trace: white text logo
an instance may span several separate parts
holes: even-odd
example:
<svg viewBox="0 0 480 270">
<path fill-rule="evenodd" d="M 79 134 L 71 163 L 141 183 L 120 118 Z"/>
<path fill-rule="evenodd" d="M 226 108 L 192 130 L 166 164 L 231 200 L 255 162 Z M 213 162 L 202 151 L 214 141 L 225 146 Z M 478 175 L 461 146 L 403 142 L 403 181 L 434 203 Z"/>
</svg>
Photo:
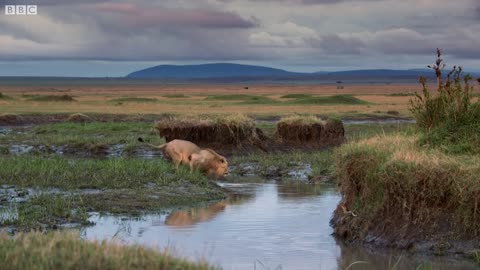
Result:
<svg viewBox="0 0 480 270">
<path fill-rule="evenodd" d="M 5 8 L 5 15 L 37 15 L 37 5 L 6 5 Z"/>
</svg>

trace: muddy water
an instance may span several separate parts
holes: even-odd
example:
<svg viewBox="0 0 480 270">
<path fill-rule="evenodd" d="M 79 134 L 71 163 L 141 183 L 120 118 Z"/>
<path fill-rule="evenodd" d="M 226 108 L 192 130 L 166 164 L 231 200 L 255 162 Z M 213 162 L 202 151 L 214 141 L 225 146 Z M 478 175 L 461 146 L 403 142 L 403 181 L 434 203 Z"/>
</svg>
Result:
<svg viewBox="0 0 480 270">
<path fill-rule="evenodd" d="M 82 229 L 82 236 L 87 239 L 110 239 L 115 238 L 125 243 L 137 243 L 151 247 L 168 248 L 173 254 L 194 259 L 202 258 L 225 269 L 344 269 L 356 262 L 350 269 L 391 269 L 397 263 L 397 269 L 414 269 L 424 262 L 435 269 L 475 269 L 473 264 L 469 261 L 450 258 L 426 257 L 414 257 L 390 252 L 374 253 L 362 248 L 344 245 L 332 236 L 332 228 L 328 225 L 332 213 L 340 199 L 333 187 L 328 186 L 318 187 L 317 192 L 304 193 L 295 188 L 274 183 L 261 184 L 223 184 L 224 186 L 249 195 L 195 208 L 183 209 L 165 213 L 147 215 L 136 219 L 108 216 L 92 215 L 91 221 L 96 222 L 95 226 Z"/>
</svg>

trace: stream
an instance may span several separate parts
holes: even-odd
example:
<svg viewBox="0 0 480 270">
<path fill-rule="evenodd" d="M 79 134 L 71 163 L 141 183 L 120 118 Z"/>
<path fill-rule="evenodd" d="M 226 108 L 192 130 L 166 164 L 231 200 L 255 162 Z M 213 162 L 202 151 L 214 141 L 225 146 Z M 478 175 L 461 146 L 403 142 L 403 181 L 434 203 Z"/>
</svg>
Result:
<svg viewBox="0 0 480 270">
<path fill-rule="evenodd" d="M 374 251 L 354 245 L 346 245 L 332 236 L 333 229 L 329 225 L 331 216 L 339 201 L 340 197 L 332 185 L 317 186 L 315 191 L 298 189 L 294 186 L 274 182 L 242 184 L 218 183 L 222 186 L 247 195 L 232 197 L 226 200 L 193 208 L 178 209 L 157 214 L 150 214 L 137 218 L 93 214 L 90 218 L 96 225 L 80 229 L 83 239 L 115 239 L 126 244 L 138 244 L 163 249 L 167 248 L 170 254 L 195 260 L 203 259 L 226 270 L 237 269 L 348 269 L 393 269 L 476 269 L 472 261 L 460 258 L 413 255 L 399 251 L 381 250 Z M 416 268 L 420 265 L 426 268 Z"/>
</svg>

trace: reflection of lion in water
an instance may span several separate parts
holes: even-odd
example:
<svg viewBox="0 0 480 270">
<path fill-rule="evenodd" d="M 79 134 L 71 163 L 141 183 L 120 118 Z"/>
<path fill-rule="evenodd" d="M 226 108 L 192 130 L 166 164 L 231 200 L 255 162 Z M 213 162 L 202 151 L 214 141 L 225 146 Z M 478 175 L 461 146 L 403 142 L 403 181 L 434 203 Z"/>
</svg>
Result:
<svg viewBox="0 0 480 270">
<path fill-rule="evenodd" d="M 175 226 L 190 226 L 196 224 L 200 222 L 204 222 L 210 220 L 226 208 L 226 202 L 220 202 L 213 204 L 206 208 L 185 210 L 174 211 L 166 218 L 165 223 L 166 225 Z"/>
<path fill-rule="evenodd" d="M 226 175 L 228 172 L 228 163 L 225 158 L 214 151 L 210 149 L 202 149 L 192 142 L 177 139 L 158 146 L 151 144 L 147 144 L 154 148 L 161 149 L 163 152 L 165 157 L 173 161 L 176 170 L 182 164 L 190 166 L 191 171 L 197 169 L 209 176 L 220 177 Z M 145 142 L 142 138 L 138 138 L 139 142 Z"/>
</svg>

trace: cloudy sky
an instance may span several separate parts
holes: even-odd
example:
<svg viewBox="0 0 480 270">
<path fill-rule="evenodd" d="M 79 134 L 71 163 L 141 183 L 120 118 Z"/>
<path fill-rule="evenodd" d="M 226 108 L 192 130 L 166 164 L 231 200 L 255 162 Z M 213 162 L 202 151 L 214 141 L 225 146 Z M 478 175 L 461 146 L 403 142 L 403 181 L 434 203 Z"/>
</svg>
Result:
<svg viewBox="0 0 480 270">
<path fill-rule="evenodd" d="M 223 0 L 122 0 L 0 0 L 0 75 L 121 76 L 138 69 L 161 64 L 184 64 L 214 62 L 231 62 L 271 66 L 294 71 L 309 71 L 384 68 L 422 68 L 433 61 L 435 47 L 443 48 L 448 63 L 461 65 L 470 70 L 480 71 L 480 0 Z M 38 4 L 38 16 L 6 16 L 3 10 L 5 4 Z"/>
</svg>

